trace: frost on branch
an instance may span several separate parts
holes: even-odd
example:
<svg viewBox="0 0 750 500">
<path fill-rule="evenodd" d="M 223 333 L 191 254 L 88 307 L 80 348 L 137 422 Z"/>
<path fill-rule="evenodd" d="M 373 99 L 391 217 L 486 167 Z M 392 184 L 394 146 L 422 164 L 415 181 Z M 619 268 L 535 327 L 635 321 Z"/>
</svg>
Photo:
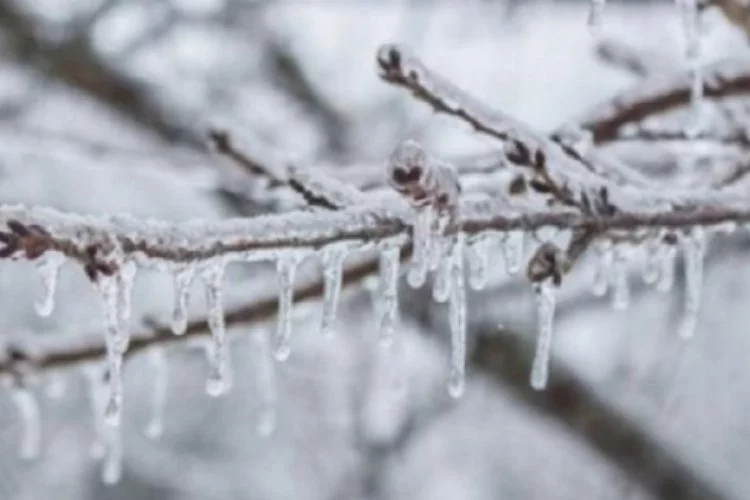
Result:
<svg viewBox="0 0 750 500">
<path fill-rule="evenodd" d="M 408 277 L 409 283 L 415 287 L 423 286 L 428 270 L 436 268 L 440 258 L 440 248 L 439 239 L 446 229 L 454 224 L 458 216 L 459 200 L 461 188 L 457 173 L 453 167 L 429 157 L 422 147 L 414 141 L 408 140 L 400 144 L 389 157 L 387 168 L 387 178 L 394 190 L 403 196 L 415 211 L 415 221 L 413 227 L 414 249 L 411 268 Z"/>
</svg>

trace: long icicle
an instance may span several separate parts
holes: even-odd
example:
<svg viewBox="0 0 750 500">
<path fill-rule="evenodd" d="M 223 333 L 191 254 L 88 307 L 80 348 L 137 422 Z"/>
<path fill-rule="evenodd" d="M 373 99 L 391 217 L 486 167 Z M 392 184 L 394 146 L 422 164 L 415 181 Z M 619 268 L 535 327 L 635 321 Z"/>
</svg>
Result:
<svg viewBox="0 0 750 500">
<path fill-rule="evenodd" d="M 229 364 L 229 354 L 226 336 L 226 330 L 223 307 L 223 280 L 225 269 L 225 263 L 222 261 L 209 265 L 202 273 L 202 277 L 205 283 L 205 290 L 208 315 L 208 324 L 212 340 L 209 374 L 206 383 L 206 392 L 211 396 L 216 397 L 225 394 L 231 386 L 231 372 Z"/>
<path fill-rule="evenodd" d="M 321 326 L 320 330 L 322 335 L 326 338 L 331 338 L 334 333 L 334 327 L 337 315 L 338 306 L 342 283 L 342 267 L 346 254 L 346 249 L 336 246 L 324 249 L 322 255 L 322 260 L 324 283 L 324 295 L 322 303 Z"/>
<path fill-rule="evenodd" d="M 49 317 L 54 310 L 55 302 L 55 296 L 60 268 L 66 260 L 64 254 L 58 252 L 50 251 L 39 257 L 35 263 L 38 273 L 41 278 L 43 287 L 43 293 L 41 298 L 34 303 L 34 307 L 37 314 L 43 317 Z"/>
<path fill-rule="evenodd" d="M 447 258 L 452 262 L 450 275 L 451 279 L 449 309 L 451 336 L 450 369 L 448 384 L 449 395 L 454 398 L 458 398 L 462 396 L 465 390 L 466 342 L 466 291 L 464 265 L 464 252 L 465 236 L 462 231 L 455 235 L 451 254 Z"/>
<path fill-rule="evenodd" d="M 266 436 L 272 434 L 276 427 L 276 415 L 277 397 L 275 369 L 272 354 L 271 344 L 266 331 L 259 331 L 252 335 L 258 351 L 257 373 L 258 387 L 259 414 L 256 421 L 256 428 L 259 435 Z"/>
<path fill-rule="evenodd" d="M 192 265 L 186 265 L 174 271 L 173 277 L 174 287 L 174 305 L 171 329 L 175 335 L 181 335 L 185 333 L 188 321 L 188 306 L 190 295 L 190 290 L 195 274 L 195 267 Z"/>
<path fill-rule="evenodd" d="M 399 279 L 400 247 L 394 244 L 384 244 L 380 251 L 379 269 L 380 273 L 380 284 L 378 305 L 377 309 L 378 313 L 378 319 L 379 337 L 381 345 L 388 346 L 392 344 L 396 326 L 398 319 L 398 287 Z"/>
<path fill-rule="evenodd" d="M 543 390 L 547 387 L 549 372 L 549 365 L 553 340 L 554 320 L 556 302 L 554 285 L 551 281 L 547 280 L 534 285 L 534 293 L 536 302 L 537 316 L 537 342 L 536 351 L 533 363 L 530 381 L 532 387 L 536 390 Z"/>
<path fill-rule="evenodd" d="M 691 338 L 694 334 L 697 322 L 700 304 L 704 270 L 703 266 L 706 248 L 706 236 L 703 228 L 695 227 L 681 240 L 684 258 L 685 274 L 685 296 L 683 316 L 679 328 L 681 338 Z"/>
<path fill-rule="evenodd" d="M 122 314 L 119 309 L 121 304 L 120 286 L 121 280 L 116 276 L 109 276 L 99 275 L 96 284 L 104 310 L 106 325 L 106 355 L 107 377 L 109 388 L 109 396 L 104 409 L 104 422 L 112 426 L 120 426 L 123 399 L 123 390 L 122 371 L 125 342 L 123 328 Z"/>
<path fill-rule="evenodd" d="M 294 284 L 296 272 L 299 261 L 299 256 L 294 255 L 281 255 L 277 261 L 277 269 L 279 280 L 279 304 L 276 335 L 274 349 L 274 357 L 279 361 L 283 361 L 287 360 L 291 352 L 291 348 L 290 344 L 293 318 L 293 304 Z"/>
</svg>

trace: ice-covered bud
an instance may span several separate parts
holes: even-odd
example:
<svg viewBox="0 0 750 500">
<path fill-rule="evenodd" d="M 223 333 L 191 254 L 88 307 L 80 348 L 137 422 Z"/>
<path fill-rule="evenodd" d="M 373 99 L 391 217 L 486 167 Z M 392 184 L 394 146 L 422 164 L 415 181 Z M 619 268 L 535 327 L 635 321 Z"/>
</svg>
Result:
<svg viewBox="0 0 750 500">
<path fill-rule="evenodd" d="M 434 207 L 438 213 L 455 215 L 458 205 L 461 189 L 457 172 L 452 166 L 429 158 L 423 148 L 416 142 L 412 140 L 406 140 L 399 145 L 389 157 L 387 171 L 389 184 L 398 192 L 407 199 L 414 208 L 419 209 L 429 206 Z"/>
</svg>

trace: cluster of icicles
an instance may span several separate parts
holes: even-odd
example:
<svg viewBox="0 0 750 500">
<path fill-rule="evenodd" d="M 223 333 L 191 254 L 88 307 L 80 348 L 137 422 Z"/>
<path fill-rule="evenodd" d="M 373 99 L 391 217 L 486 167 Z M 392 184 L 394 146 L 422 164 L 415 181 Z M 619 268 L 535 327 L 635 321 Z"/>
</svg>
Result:
<svg viewBox="0 0 750 500">
<path fill-rule="evenodd" d="M 508 275 L 519 273 L 525 261 L 528 232 L 489 232 L 473 235 L 458 233 L 443 235 L 435 231 L 437 213 L 429 206 L 415 213 L 413 255 L 405 274 L 407 282 L 415 288 L 426 284 L 429 272 L 434 272 L 432 295 L 437 302 L 448 302 L 451 334 L 450 369 L 447 385 L 449 394 L 456 398 L 462 395 L 465 385 L 466 330 L 466 284 L 478 291 L 487 284 L 492 259 L 501 254 Z M 682 249 L 685 267 L 686 291 L 681 336 L 689 337 L 695 327 L 699 304 L 707 236 L 700 227 L 679 234 L 678 245 L 664 244 L 665 231 L 655 234 L 646 244 L 629 248 L 602 240 L 593 247 L 597 262 L 591 291 L 600 297 L 610 289 L 613 308 L 626 308 L 629 301 L 630 254 L 643 253 L 643 280 L 664 292 L 671 290 L 674 279 L 674 263 L 678 248 Z M 117 482 L 120 474 L 122 451 L 119 428 L 123 401 L 122 363 L 129 341 L 127 324 L 130 313 L 130 295 L 137 267 L 131 262 L 123 262 L 115 275 L 101 278 L 96 286 L 104 309 L 107 326 L 106 378 L 93 366 L 86 369 L 92 408 L 98 439 L 93 452 L 103 460 L 102 478 L 107 483 Z M 211 338 L 207 351 L 210 367 L 206 387 L 208 395 L 218 396 L 230 389 L 231 377 L 222 301 L 222 282 L 227 260 L 216 260 L 209 263 L 186 264 L 173 268 L 175 295 L 172 329 L 176 335 L 184 334 L 187 326 L 189 293 L 194 278 L 199 277 L 204 281 Z M 266 347 L 268 362 L 259 367 L 261 410 L 257 426 L 259 434 L 273 433 L 275 422 L 272 354 L 279 362 L 289 358 L 293 313 L 293 296 L 296 268 L 311 251 L 292 250 L 278 253 L 276 263 L 279 282 L 278 316 L 272 345 Z M 379 278 L 375 308 L 379 338 L 383 347 L 391 345 L 398 326 L 398 289 L 402 247 L 407 238 L 400 236 L 379 242 Z M 531 387 L 540 391 L 546 387 L 552 342 L 556 287 L 549 281 L 533 284 L 537 314 L 537 346 L 530 377 Z M 324 293 L 321 309 L 321 333 L 328 338 L 333 334 L 342 282 L 342 267 L 347 256 L 356 246 L 349 242 L 336 242 L 317 251 L 323 265 Z M 34 458 L 40 449 L 39 412 L 37 402 L 31 390 L 19 386 L 12 393 L 24 425 L 20 454 L 26 459 Z M 162 413 L 167 389 L 167 367 L 162 348 L 154 347 L 150 353 L 154 374 L 152 416 L 145 433 L 152 438 L 160 436 L 163 429 Z M 65 259 L 59 254 L 49 252 L 35 261 L 43 282 L 43 295 L 35 307 L 40 314 L 47 315 L 52 312 L 58 272 Z M 567 239 L 563 231 L 554 235 Z"/>
<path fill-rule="evenodd" d="M 700 35 L 701 27 L 701 21 L 699 5 L 700 0 L 674 0 L 679 11 L 684 39 L 684 51 L 687 67 L 691 77 L 691 98 L 694 122 L 689 129 L 697 135 L 700 131 L 700 125 L 702 121 L 703 111 L 704 84 L 702 71 Z M 603 13 L 607 0 L 590 0 L 588 23 L 592 32 L 598 33 L 602 23 Z"/>
</svg>

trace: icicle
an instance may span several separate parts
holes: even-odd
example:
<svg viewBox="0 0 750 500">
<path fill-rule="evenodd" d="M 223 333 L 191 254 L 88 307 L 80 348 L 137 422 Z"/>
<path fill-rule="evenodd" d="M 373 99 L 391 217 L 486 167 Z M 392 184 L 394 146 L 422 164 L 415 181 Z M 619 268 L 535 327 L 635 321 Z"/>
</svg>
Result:
<svg viewBox="0 0 750 500">
<path fill-rule="evenodd" d="M 257 374 L 258 386 L 258 400 L 260 404 L 259 412 L 256 424 L 257 433 L 263 436 L 268 436 L 275 430 L 276 424 L 276 391 L 275 368 L 273 361 L 268 337 L 265 332 L 259 332 L 253 336 L 258 348 Z"/>
<path fill-rule="evenodd" d="M 657 289 L 659 292 L 666 293 L 672 290 L 674 279 L 674 259 L 676 251 L 674 245 L 665 244 L 661 253 L 662 253 L 660 267 L 660 275 L 657 284 Z"/>
<path fill-rule="evenodd" d="M 696 227 L 682 239 L 682 247 L 684 255 L 685 275 L 685 298 L 683 315 L 679 329 L 680 337 L 685 338 L 693 337 L 697 321 L 701 297 L 703 277 L 703 264 L 706 246 L 706 237 L 702 228 Z"/>
<path fill-rule="evenodd" d="M 293 315 L 293 301 L 294 285 L 296 270 L 299 260 L 298 255 L 281 255 L 277 261 L 277 269 L 279 277 L 279 305 L 277 318 L 277 327 L 274 350 L 274 356 L 279 361 L 283 361 L 287 360 L 291 352 L 290 343 Z"/>
<path fill-rule="evenodd" d="M 17 387 L 12 390 L 12 399 L 16 406 L 21 423 L 22 431 L 19 452 L 20 457 L 24 460 L 31 460 L 36 459 L 39 455 L 41 447 L 41 426 L 38 402 L 34 394 L 26 388 Z"/>
<path fill-rule="evenodd" d="M 130 337 L 129 321 L 132 313 L 132 291 L 137 268 L 133 261 L 126 261 L 121 264 L 120 270 L 117 275 L 118 284 L 117 289 L 117 302 L 118 320 L 121 337 L 121 345 L 120 349 L 123 353 L 127 351 L 129 345 Z"/>
<path fill-rule="evenodd" d="M 151 416 L 144 433 L 151 439 L 158 439 L 163 434 L 164 422 L 164 410 L 168 381 L 168 367 L 165 354 L 161 348 L 153 348 L 150 353 L 150 359 L 153 370 L 153 380 Z"/>
<path fill-rule="evenodd" d="M 597 243 L 596 248 L 597 257 L 596 268 L 592 288 L 592 293 L 596 296 L 600 297 L 605 295 L 611 280 L 612 268 L 612 258 L 611 243 L 607 240 Z"/>
<path fill-rule="evenodd" d="M 410 268 L 407 276 L 407 280 L 410 285 L 415 288 L 419 288 L 424 285 L 429 267 L 431 258 L 433 238 L 433 225 L 436 215 L 434 210 L 431 206 L 427 206 L 417 211 L 413 231 L 413 241 L 414 249 Z"/>
<path fill-rule="evenodd" d="M 450 273 L 451 279 L 449 309 L 451 336 L 450 371 L 448 385 L 448 391 L 451 397 L 456 398 L 463 396 L 465 388 L 466 338 L 466 298 L 464 264 L 464 247 L 465 237 L 464 233 L 458 233 L 454 241 L 450 258 L 452 264 Z"/>
<path fill-rule="evenodd" d="M 202 271 L 201 275 L 205 283 L 205 289 L 209 328 L 211 333 L 212 343 L 210 359 L 210 369 L 206 384 L 206 393 L 214 397 L 225 394 L 230 387 L 231 381 L 229 362 L 229 355 L 226 337 L 226 331 L 223 307 L 223 280 L 225 269 L 225 264 L 222 260 L 209 266 Z"/>
<path fill-rule="evenodd" d="M 589 28 L 594 34 L 598 34 L 598 31 L 601 26 L 604 8 L 607 0 L 590 0 L 589 14 L 588 19 L 588 24 Z"/>
<path fill-rule="evenodd" d="M 612 300 L 612 307 L 617 310 L 624 310 L 629 306 L 630 300 L 630 292 L 628 280 L 627 267 L 627 260 L 623 249 L 616 249 L 612 269 L 612 285 L 613 289 Z"/>
<path fill-rule="evenodd" d="M 487 235 L 478 237 L 466 248 L 468 269 L 468 281 L 471 288 L 475 290 L 480 290 L 486 287 L 489 264 L 489 254 L 492 241 Z"/>
<path fill-rule="evenodd" d="M 537 345 L 531 375 L 531 386 L 536 390 L 545 390 L 548 380 L 548 369 L 551 353 L 553 333 L 555 308 L 556 304 L 554 286 L 550 281 L 534 284 L 537 313 Z"/>
<path fill-rule="evenodd" d="M 190 293 L 190 288 L 195 275 L 195 267 L 191 265 L 178 268 L 173 274 L 174 288 L 174 308 L 171 329 L 175 335 L 181 335 L 185 333 L 188 321 L 188 305 Z"/>
<path fill-rule="evenodd" d="M 517 231 L 511 231 L 506 234 L 504 245 L 504 255 L 506 263 L 506 269 L 509 275 L 515 275 L 520 271 L 522 264 L 524 248 L 524 232 L 519 230 Z"/>
<path fill-rule="evenodd" d="M 388 346 L 392 344 L 396 326 L 398 319 L 398 287 L 399 279 L 400 247 L 393 244 L 387 244 L 382 247 L 380 251 L 379 269 L 380 271 L 380 285 L 378 307 L 378 315 L 379 337 L 381 345 Z"/>
<path fill-rule="evenodd" d="M 324 294 L 322 306 L 321 333 L 324 337 L 329 338 L 333 336 L 342 282 L 342 268 L 343 262 L 346 257 L 346 249 L 335 246 L 333 247 L 324 249 L 322 253 L 322 259 L 324 282 Z"/>
<path fill-rule="evenodd" d="M 36 260 L 35 263 L 38 273 L 41 278 L 43 286 L 43 296 L 33 304 L 36 311 L 40 316 L 45 317 L 50 316 L 54 308 L 55 302 L 55 293 L 60 269 L 65 260 L 64 254 L 57 252 L 51 251 L 45 253 Z"/>
<path fill-rule="evenodd" d="M 434 280 L 432 294 L 433 300 L 440 303 L 444 303 L 449 299 L 451 292 L 452 279 L 451 275 L 453 266 L 452 257 L 449 253 L 451 245 L 449 241 L 439 243 L 441 256 L 439 265 Z"/>
<path fill-rule="evenodd" d="M 655 284 L 659 278 L 660 274 L 660 243 L 658 238 L 652 238 L 647 241 L 645 251 L 646 251 L 645 260 L 643 267 L 642 276 L 644 283 L 651 285 Z"/>
<path fill-rule="evenodd" d="M 126 347 L 126 336 L 122 329 L 126 329 L 126 324 L 123 320 L 124 314 L 121 310 L 123 304 L 121 291 L 122 279 L 117 276 L 99 275 L 96 284 L 104 310 L 107 331 L 105 335 L 106 345 L 107 375 L 109 384 L 109 398 L 104 410 L 105 419 L 106 423 L 115 426 L 119 425 L 121 417 L 123 395 L 122 376 L 123 355 Z"/>
</svg>

